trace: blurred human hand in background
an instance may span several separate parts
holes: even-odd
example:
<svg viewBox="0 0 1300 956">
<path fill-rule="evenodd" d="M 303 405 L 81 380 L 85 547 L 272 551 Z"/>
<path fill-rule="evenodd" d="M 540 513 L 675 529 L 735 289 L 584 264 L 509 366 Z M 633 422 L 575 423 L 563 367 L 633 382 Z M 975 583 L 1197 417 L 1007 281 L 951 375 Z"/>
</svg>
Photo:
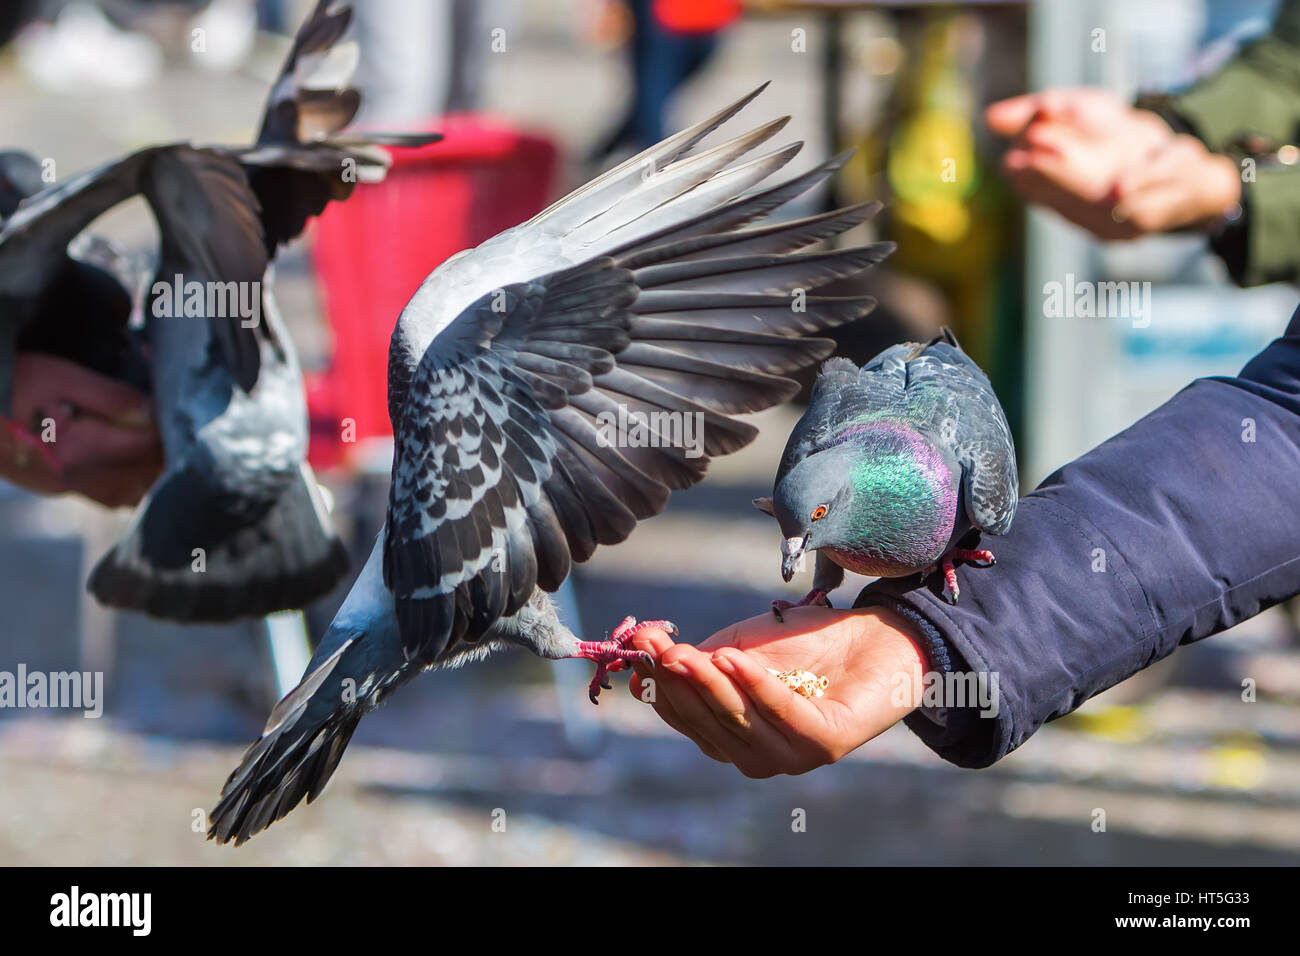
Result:
<svg viewBox="0 0 1300 956">
<path fill-rule="evenodd" d="M 663 630 L 645 630 L 633 639 L 638 647 L 655 655 L 656 665 L 637 664 L 629 688 L 638 701 L 650 696 L 643 680 L 654 678 L 652 706 L 666 723 L 695 742 L 708 757 L 733 764 L 746 776 L 759 778 L 782 774 L 799 774 L 836 761 L 905 717 L 913 707 L 893 703 L 899 674 L 910 677 L 923 666 L 921 654 L 901 618 L 880 608 L 837 610 L 821 607 L 798 607 L 785 612 L 781 623 L 769 612 L 728 627 L 697 646 L 675 643 Z M 768 671 L 802 669 L 830 679 L 824 697 L 802 698 Z"/>
<path fill-rule="evenodd" d="M 1241 180 L 1234 160 L 1211 152 L 1193 136 L 1177 135 L 1157 114 L 1133 107 L 1110 92 L 1086 87 L 1053 89 L 1000 101 L 989 106 L 985 115 L 991 131 L 1013 140 L 1002 165 L 1013 187 L 1026 201 L 1048 207 L 1102 239 L 1126 239 L 1187 227 L 1209 227 L 1241 200 Z"/>
<path fill-rule="evenodd" d="M 0 478 L 39 494 L 80 493 L 109 508 L 136 504 L 163 469 L 162 451 L 149 397 L 130 387 L 61 358 L 38 353 L 19 353 L 15 366 L 13 393 L 13 420 L 0 430 Z"/>
</svg>

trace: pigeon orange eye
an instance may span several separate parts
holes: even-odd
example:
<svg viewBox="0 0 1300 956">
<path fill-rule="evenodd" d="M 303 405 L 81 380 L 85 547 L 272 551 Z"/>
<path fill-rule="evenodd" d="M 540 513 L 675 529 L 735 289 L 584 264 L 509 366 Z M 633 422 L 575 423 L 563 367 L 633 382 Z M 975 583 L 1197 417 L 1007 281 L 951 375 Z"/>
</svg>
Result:
<svg viewBox="0 0 1300 956">
<path fill-rule="evenodd" d="M 824 517 L 827 513 L 828 509 L 826 505 L 820 505 L 811 513 L 811 519 L 815 521 Z"/>
</svg>

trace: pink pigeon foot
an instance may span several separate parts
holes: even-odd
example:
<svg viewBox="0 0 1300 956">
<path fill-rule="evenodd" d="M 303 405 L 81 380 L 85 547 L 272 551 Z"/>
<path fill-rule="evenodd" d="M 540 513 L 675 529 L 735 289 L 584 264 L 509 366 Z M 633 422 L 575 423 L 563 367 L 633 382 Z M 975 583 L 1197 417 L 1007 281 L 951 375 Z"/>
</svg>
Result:
<svg viewBox="0 0 1300 956">
<path fill-rule="evenodd" d="M 954 561 L 964 561 L 978 567 L 989 567 L 997 563 L 992 551 L 981 549 L 977 550 L 953 548 L 940 560 L 945 582 L 944 598 L 951 604 L 957 605 L 960 591 L 955 572 Z M 922 572 L 922 579 L 928 577 L 940 566 L 932 565 Z"/>
<path fill-rule="evenodd" d="M 621 671 L 636 662 L 653 663 L 653 655 L 630 646 L 632 636 L 645 629 L 657 628 L 675 635 L 680 632 L 672 622 L 661 620 L 643 621 L 639 623 L 634 617 L 628 616 L 613 631 L 609 640 L 600 642 L 578 641 L 578 650 L 574 657 L 593 661 L 597 665 L 595 674 L 589 685 L 589 698 L 593 704 L 597 704 L 601 689 L 613 689 L 607 677 L 609 673 Z"/>
<path fill-rule="evenodd" d="M 814 588 L 799 601 L 793 603 L 782 599 L 778 599 L 771 602 L 772 613 L 779 622 L 783 623 L 784 619 L 781 612 L 794 607 L 811 606 L 819 606 L 832 607 L 828 597 L 828 592 Z"/>
</svg>

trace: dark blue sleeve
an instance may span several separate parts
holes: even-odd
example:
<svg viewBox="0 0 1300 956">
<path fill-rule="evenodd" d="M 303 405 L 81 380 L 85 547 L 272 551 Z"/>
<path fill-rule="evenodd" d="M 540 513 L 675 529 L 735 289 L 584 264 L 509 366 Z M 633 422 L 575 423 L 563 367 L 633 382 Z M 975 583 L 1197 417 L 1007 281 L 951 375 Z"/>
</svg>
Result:
<svg viewBox="0 0 1300 956">
<path fill-rule="evenodd" d="M 999 560 L 993 569 L 960 567 L 961 604 L 950 607 L 939 595 L 935 581 L 920 587 L 915 577 L 872 582 L 859 597 L 858 606 L 874 603 L 909 607 L 937 631 L 955 670 L 996 673 L 999 699 L 995 717 L 980 717 L 971 709 L 949 710 L 945 726 L 918 711 L 907 719 L 908 726 L 942 757 L 964 767 L 986 767 L 1023 743 L 1044 722 L 1072 711 L 1089 698 L 1173 652 L 1179 646 L 1214 634 L 1300 592 L 1300 314 L 1297 310 L 1285 334 L 1247 364 L 1238 377 L 1198 379 L 1157 410 L 1057 472 L 1021 500 L 1013 526 L 1007 536 L 982 538 Z"/>
</svg>

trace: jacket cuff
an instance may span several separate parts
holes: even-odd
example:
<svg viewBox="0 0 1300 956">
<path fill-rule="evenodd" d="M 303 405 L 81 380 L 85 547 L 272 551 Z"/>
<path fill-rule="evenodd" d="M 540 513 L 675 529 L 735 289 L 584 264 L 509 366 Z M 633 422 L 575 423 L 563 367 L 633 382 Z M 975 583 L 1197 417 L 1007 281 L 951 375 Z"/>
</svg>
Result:
<svg viewBox="0 0 1300 956">
<path fill-rule="evenodd" d="M 883 591 L 873 591 L 869 585 L 861 591 L 853 606 L 856 609 L 874 607 L 881 607 L 904 618 L 912 624 L 924 655 L 927 672 L 950 673 L 959 668 L 964 668 L 964 663 L 944 639 L 938 628 L 914 607 Z"/>
<path fill-rule="evenodd" d="M 905 606 L 937 632 L 952 663 L 954 685 L 965 684 L 966 700 L 950 707 L 942 727 L 920 708 L 904 721 L 941 758 L 962 767 L 987 768 L 1028 739 L 1044 721 L 1069 712 L 1093 695 L 1147 665 L 1156 657 L 1154 628 L 1145 592 L 1119 549 L 1098 527 L 1067 505 L 1040 494 L 1022 499 L 1011 535 L 988 541 L 998 554 L 998 564 L 989 568 L 961 568 L 964 585 L 960 604 L 951 606 L 940 596 L 938 576 L 919 585 L 914 577 L 876 580 L 865 589 L 858 601 Z M 1098 635 L 1091 641 L 1069 639 L 1059 648 L 1043 637 L 1072 634 Z M 972 700 L 969 688 L 987 688 L 991 701 Z M 1089 600 L 1079 600 L 1073 589 L 1090 591 Z M 1070 582 L 1071 592 L 1058 593 L 1064 582 Z"/>
<path fill-rule="evenodd" d="M 1006 743 L 1011 737 L 1010 727 L 999 727 L 996 720 L 982 719 L 974 707 L 927 707 L 922 704 L 904 718 L 904 725 L 941 758 L 962 767 L 981 768 L 989 766 L 1011 749 Z M 919 589 L 903 586 L 902 579 L 881 579 L 865 587 L 854 604 L 855 608 L 879 606 L 895 613 L 912 623 L 925 654 L 927 673 L 969 675 L 973 672 L 959 649 L 962 645 L 970 646 L 955 627 L 945 631 L 940 624 L 909 599 Z"/>
<path fill-rule="evenodd" d="M 1243 206 L 1248 212 L 1241 221 L 1244 232 L 1244 247 L 1239 268 L 1235 270 L 1229 256 L 1222 255 L 1235 280 L 1239 285 L 1248 286 L 1277 281 L 1294 281 L 1297 277 L 1297 260 L 1296 249 L 1300 249 L 1300 168 L 1283 167 L 1279 168 L 1258 168 L 1255 181 L 1243 183 Z M 1225 239 L 1232 240 L 1230 231 Z"/>
</svg>

